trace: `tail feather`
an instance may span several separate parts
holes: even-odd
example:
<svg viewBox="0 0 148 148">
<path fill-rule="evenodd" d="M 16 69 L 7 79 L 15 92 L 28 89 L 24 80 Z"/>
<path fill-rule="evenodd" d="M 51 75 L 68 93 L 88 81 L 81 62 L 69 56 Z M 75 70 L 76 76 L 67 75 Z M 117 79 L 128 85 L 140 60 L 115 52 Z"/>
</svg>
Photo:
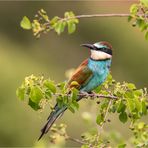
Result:
<svg viewBox="0 0 148 148">
<path fill-rule="evenodd" d="M 58 118 L 62 116 L 64 112 L 67 108 L 68 107 L 64 106 L 61 108 L 60 109 L 57 103 L 54 108 L 54 111 L 52 111 L 47 119 L 47 122 L 41 130 L 41 134 L 39 138 L 38 137 L 38 142 L 43 136 L 43 135 L 47 133 L 53 124 Z M 76 100 L 79 101 L 82 99 L 82 96 L 81 96 Z"/>
<path fill-rule="evenodd" d="M 67 108 L 66 106 L 65 106 L 61 108 L 59 108 L 57 104 L 56 104 L 54 108 L 54 111 L 51 112 L 47 120 L 47 122 L 41 130 L 41 134 L 39 138 L 38 137 L 38 142 L 42 137 L 43 135 L 47 133 L 53 124 L 64 112 Z"/>
</svg>

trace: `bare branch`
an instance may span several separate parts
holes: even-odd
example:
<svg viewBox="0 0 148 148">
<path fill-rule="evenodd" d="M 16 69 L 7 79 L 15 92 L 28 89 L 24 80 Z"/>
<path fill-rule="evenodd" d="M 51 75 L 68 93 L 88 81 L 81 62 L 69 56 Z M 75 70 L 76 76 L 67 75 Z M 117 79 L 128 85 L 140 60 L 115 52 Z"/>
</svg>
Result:
<svg viewBox="0 0 148 148">
<path fill-rule="evenodd" d="M 82 144 L 88 144 L 86 143 L 81 140 L 74 138 L 73 138 L 69 136 L 68 137 L 67 135 L 66 140 L 70 140 L 77 143 Z"/>
<path fill-rule="evenodd" d="M 65 21 L 76 18 L 80 19 L 81 18 L 88 18 L 101 17 L 128 17 L 132 14 L 128 13 L 111 13 L 107 14 L 96 14 L 84 15 L 86 14 L 82 15 L 78 15 L 74 17 L 64 18 L 60 18 L 59 22 L 60 21 Z M 145 16 L 142 14 L 138 14 L 139 18 L 141 16 Z"/>
<path fill-rule="evenodd" d="M 103 98 L 114 99 L 118 99 L 118 97 L 111 95 L 106 95 L 93 93 L 90 94 L 86 93 L 80 93 L 79 96 L 81 96 L 85 98 L 91 97 L 91 99 L 94 98 L 92 99 L 97 98 Z"/>
</svg>

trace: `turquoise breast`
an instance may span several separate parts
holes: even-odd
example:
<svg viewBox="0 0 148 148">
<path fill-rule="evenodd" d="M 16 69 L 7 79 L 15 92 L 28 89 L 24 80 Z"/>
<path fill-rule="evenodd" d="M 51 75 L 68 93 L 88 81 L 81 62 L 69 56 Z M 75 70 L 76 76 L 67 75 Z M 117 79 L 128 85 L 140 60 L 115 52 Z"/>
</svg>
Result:
<svg viewBox="0 0 148 148">
<path fill-rule="evenodd" d="M 99 61 L 95 61 L 91 59 L 89 59 L 88 64 L 88 66 L 93 73 L 92 77 L 90 79 L 85 85 L 81 87 L 80 91 L 82 91 L 89 92 L 93 90 L 104 82 L 107 77 L 109 73 L 109 71 L 111 64 L 111 59 Z"/>
</svg>

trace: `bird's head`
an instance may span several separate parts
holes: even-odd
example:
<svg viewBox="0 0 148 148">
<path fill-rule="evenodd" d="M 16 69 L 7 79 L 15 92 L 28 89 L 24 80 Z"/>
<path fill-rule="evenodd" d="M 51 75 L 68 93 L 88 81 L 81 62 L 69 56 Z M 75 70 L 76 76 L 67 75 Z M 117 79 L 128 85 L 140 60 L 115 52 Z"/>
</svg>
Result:
<svg viewBox="0 0 148 148">
<path fill-rule="evenodd" d="M 111 59 L 112 57 L 112 47 L 110 43 L 104 41 L 100 41 L 102 42 L 98 42 L 93 44 L 84 44 L 80 45 L 88 48 L 91 50 L 91 59 L 96 60 L 102 60 Z"/>
</svg>

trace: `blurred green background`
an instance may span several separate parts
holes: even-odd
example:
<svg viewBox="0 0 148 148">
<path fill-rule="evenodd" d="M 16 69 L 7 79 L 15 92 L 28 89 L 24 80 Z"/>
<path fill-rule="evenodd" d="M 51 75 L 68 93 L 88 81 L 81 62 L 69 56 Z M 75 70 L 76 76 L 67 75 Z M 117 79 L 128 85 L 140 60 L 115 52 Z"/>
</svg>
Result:
<svg viewBox="0 0 148 148">
<path fill-rule="evenodd" d="M 58 2 L 51 1 L 39 2 L 35 1 L 29 2 L 2 2 L 1 0 L 0 5 L 0 74 L 0 146 L 33 146 L 40 133 L 40 130 L 48 115 L 48 108 L 41 114 L 34 111 L 24 102 L 19 101 L 16 97 L 15 93 L 16 89 L 21 83 L 23 81 L 24 77 L 32 74 L 39 75 L 43 74 L 47 79 L 49 76 L 57 82 L 65 80 L 65 71 L 68 69 L 77 67 L 83 60 L 89 56 L 89 51 L 82 48 L 79 45 L 83 43 L 93 43 L 102 40 L 110 42 L 114 49 L 114 54 L 112 66 L 112 77 L 118 81 L 126 81 L 135 83 L 138 88 L 143 87 L 148 87 L 148 67 L 147 69 L 148 61 L 148 42 L 144 38 L 144 34 L 140 32 L 137 28 L 132 27 L 130 23 L 127 22 L 127 18 L 95 18 L 81 19 L 74 34 L 68 35 L 66 32 L 59 36 L 52 32 L 43 36 L 39 40 L 35 39 L 30 31 L 25 31 L 20 28 L 19 24 L 23 16 L 27 15 L 31 20 L 35 13 L 41 8 L 45 9 L 48 13 L 50 17 L 57 15 L 62 17 L 65 11 L 73 10 L 76 15 L 81 14 L 110 13 L 128 13 L 130 5 L 134 2 L 126 1 L 76 1 L 70 2 L 66 1 Z M 65 122 L 68 126 L 68 133 L 75 137 L 80 137 L 80 133 L 88 129 L 89 125 L 85 125 L 81 119 L 81 112 L 86 111 L 91 111 L 95 117 L 95 112 L 92 111 L 95 103 L 85 100 L 80 102 L 80 111 L 73 115 L 71 112 L 67 111 L 59 122 Z M 113 120 L 110 125 L 105 126 L 106 131 L 107 130 L 111 129 L 120 131 L 122 136 L 126 139 L 129 135 L 129 131 L 125 125 L 119 122 L 116 116 L 112 116 Z M 74 146 L 74 143 L 69 143 L 68 146 Z M 44 139 L 49 138 L 46 135 Z"/>
</svg>

